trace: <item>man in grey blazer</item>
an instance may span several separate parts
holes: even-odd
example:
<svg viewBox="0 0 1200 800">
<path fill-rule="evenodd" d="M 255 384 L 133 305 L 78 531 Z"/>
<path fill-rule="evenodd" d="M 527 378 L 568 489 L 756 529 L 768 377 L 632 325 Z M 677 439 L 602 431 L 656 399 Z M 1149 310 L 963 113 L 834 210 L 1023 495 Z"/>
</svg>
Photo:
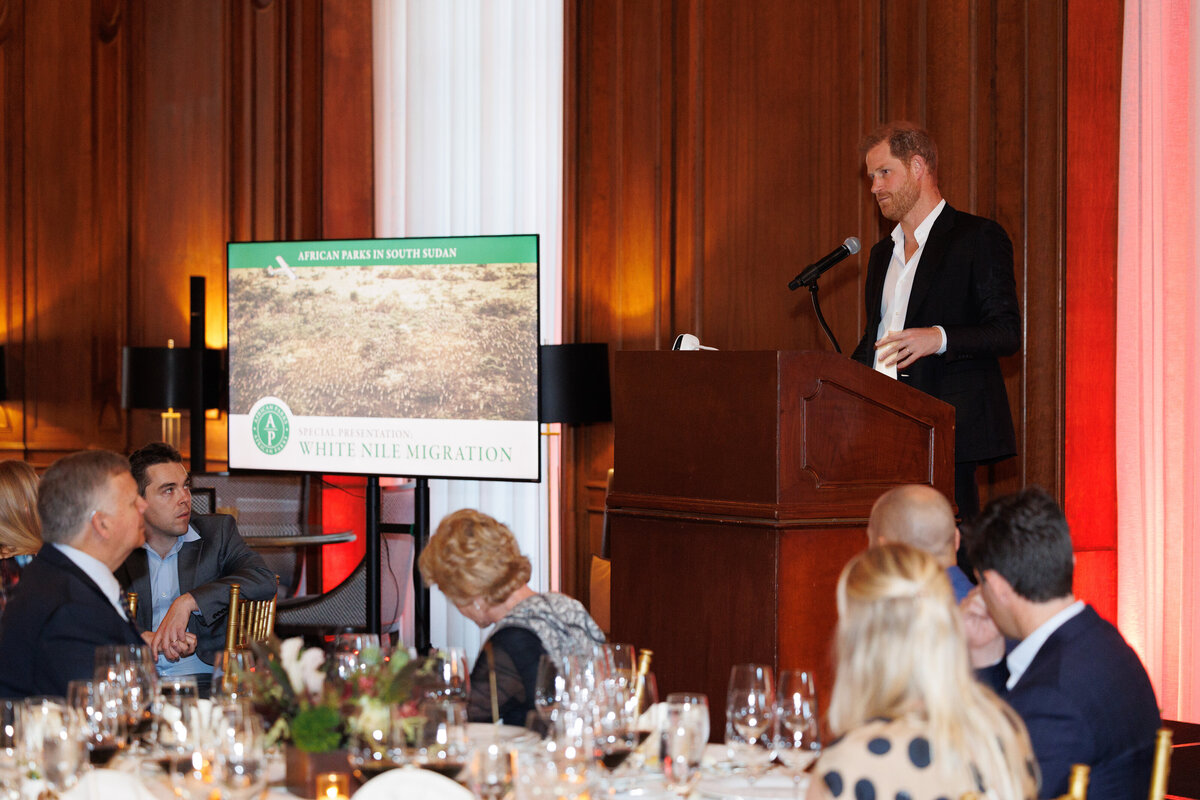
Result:
<svg viewBox="0 0 1200 800">
<path fill-rule="evenodd" d="M 871 190 L 884 218 L 897 223 L 891 234 L 871 249 L 865 285 L 866 328 L 852 358 L 953 405 L 956 413 L 955 446 L 955 499 L 961 519 L 969 520 L 980 510 L 975 467 L 1016 455 L 1015 435 L 999 358 L 1017 352 L 1021 341 L 1021 322 L 1015 286 L 1012 244 L 998 223 L 951 208 L 939 192 L 937 177 L 937 148 L 928 133 L 908 123 L 891 123 L 867 135 L 862 145 Z"/>
<path fill-rule="evenodd" d="M 130 455 L 133 476 L 146 503 L 145 522 L 146 544 L 132 552 L 115 574 L 125 589 L 139 594 L 137 621 L 149 635 L 148 640 L 158 659 L 158 672 L 165 677 L 194 675 L 206 695 L 216 658 L 224 647 L 230 584 L 240 583 L 242 597 L 248 600 L 269 599 L 276 591 L 276 579 L 258 554 L 249 549 L 238 533 L 234 519 L 227 515 L 191 515 L 190 479 L 179 452 L 165 443 L 151 443 Z M 183 655 L 177 650 L 191 632 L 196 638 L 195 654 Z"/>
</svg>

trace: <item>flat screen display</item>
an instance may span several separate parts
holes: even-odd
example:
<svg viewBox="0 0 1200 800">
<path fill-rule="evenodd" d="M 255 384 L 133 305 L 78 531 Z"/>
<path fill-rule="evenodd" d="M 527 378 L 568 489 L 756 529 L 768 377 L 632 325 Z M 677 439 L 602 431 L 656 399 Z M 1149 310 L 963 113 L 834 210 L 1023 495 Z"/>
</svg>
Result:
<svg viewBox="0 0 1200 800">
<path fill-rule="evenodd" d="M 377 475 L 539 481 L 540 451 L 537 411 L 539 307 L 537 235 L 234 243 L 228 244 L 229 407 L 229 467 Z"/>
</svg>

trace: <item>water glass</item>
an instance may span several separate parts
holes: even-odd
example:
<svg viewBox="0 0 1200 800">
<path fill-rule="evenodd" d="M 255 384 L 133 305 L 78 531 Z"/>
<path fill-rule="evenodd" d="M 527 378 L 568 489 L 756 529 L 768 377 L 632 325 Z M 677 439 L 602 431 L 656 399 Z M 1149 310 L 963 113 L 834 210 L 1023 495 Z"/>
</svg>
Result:
<svg viewBox="0 0 1200 800">
<path fill-rule="evenodd" d="M 821 746 L 818 707 L 814 679 L 811 670 L 787 670 L 780 674 L 776 717 L 777 721 L 776 756 L 792 773 L 797 784 L 801 781 L 803 772 L 819 755 Z"/>
<path fill-rule="evenodd" d="M 747 778 L 751 783 L 765 771 L 773 755 L 774 737 L 775 688 L 771 666 L 762 664 L 739 664 L 732 668 L 727 697 L 725 739 L 729 759 L 735 764 L 745 769 Z"/>
<path fill-rule="evenodd" d="M 254 713 L 224 714 L 216 728 L 216 737 L 213 743 L 213 775 L 223 800 L 248 800 L 262 795 L 265 790 L 267 781 L 267 761 L 264 749 L 262 724 Z"/>
<path fill-rule="evenodd" d="M 21 713 L 25 756 L 28 767 L 39 772 L 45 782 L 47 790 L 53 795 L 58 795 L 74 786 L 87 760 L 87 751 L 81 731 L 75 715 L 67 706 L 63 697 L 38 697 L 26 698 Z"/>
<path fill-rule="evenodd" d="M 710 732 L 710 722 L 707 698 L 704 694 L 674 693 L 667 697 L 666 716 L 662 736 L 662 757 L 664 778 L 670 791 L 681 796 L 689 795 L 701 775 L 701 762 Z"/>
</svg>

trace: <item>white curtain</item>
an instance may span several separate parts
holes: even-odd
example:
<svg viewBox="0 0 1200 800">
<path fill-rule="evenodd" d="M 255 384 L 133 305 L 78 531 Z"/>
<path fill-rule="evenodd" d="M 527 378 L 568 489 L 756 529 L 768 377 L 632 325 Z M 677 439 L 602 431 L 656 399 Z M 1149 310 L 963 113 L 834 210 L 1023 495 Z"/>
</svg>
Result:
<svg viewBox="0 0 1200 800">
<path fill-rule="evenodd" d="M 559 342 L 562 203 L 562 143 L 563 5 L 561 0 L 374 0 L 374 29 L 376 236 L 384 237 L 536 233 L 540 235 L 541 341 Z M 542 444 L 543 482 L 539 484 L 431 480 L 431 522 L 434 527 L 445 514 L 463 507 L 478 508 L 510 526 L 533 563 L 533 587 L 538 590 L 553 588 L 550 577 L 556 574 L 556 516 L 549 513 L 551 503 L 557 504 L 557 454 Z M 464 646 L 473 659 L 483 635 L 434 590 L 431 611 L 431 636 L 434 646 Z"/>
<path fill-rule="evenodd" d="M 1117 371 L 1118 611 L 1120 629 L 1141 656 L 1154 684 L 1165 719 L 1200 720 L 1200 666 L 1195 640 L 1200 630 L 1200 524 L 1200 483 L 1200 262 L 1195 244 L 1200 127 L 1197 123 L 1200 60 L 1199 11 L 1187 0 L 1129 0 L 1125 5 L 1121 120 L 1116 367 Z"/>
</svg>

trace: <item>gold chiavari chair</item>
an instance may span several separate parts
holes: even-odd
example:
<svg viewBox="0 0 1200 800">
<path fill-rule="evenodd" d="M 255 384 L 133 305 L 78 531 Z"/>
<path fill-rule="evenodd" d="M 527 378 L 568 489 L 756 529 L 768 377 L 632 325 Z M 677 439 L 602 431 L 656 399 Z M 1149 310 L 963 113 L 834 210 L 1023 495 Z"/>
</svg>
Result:
<svg viewBox="0 0 1200 800">
<path fill-rule="evenodd" d="M 1164 800 L 1167 786 L 1172 750 L 1172 731 L 1168 728 L 1163 727 L 1157 731 L 1153 764 L 1148 800 Z"/>
<path fill-rule="evenodd" d="M 274 594 L 269 600 L 253 601 L 243 600 L 240 595 L 240 585 L 234 582 L 230 587 L 230 596 L 226 643 L 226 650 L 232 651 L 245 648 L 250 641 L 262 641 L 270 637 L 274 629 L 276 606 L 276 598 Z"/>
<path fill-rule="evenodd" d="M 1082 764 L 1074 764 L 1071 768 L 1067 793 L 1061 796 L 1056 800 L 1086 800 L 1088 785 L 1090 777 L 1090 766 Z"/>
</svg>

